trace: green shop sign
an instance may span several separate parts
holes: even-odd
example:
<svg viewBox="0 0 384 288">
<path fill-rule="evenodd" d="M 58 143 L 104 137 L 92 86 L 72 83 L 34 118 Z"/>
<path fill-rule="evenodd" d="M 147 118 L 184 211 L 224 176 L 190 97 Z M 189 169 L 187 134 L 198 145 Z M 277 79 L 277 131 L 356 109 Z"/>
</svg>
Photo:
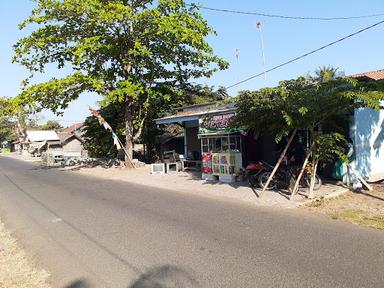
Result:
<svg viewBox="0 0 384 288">
<path fill-rule="evenodd" d="M 237 132 L 240 130 L 237 128 L 230 127 L 230 124 L 233 119 L 235 115 L 235 112 L 229 112 L 231 113 L 220 114 L 208 115 L 204 116 L 199 119 L 199 134 L 223 133 L 228 133 Z"/>
</svg>

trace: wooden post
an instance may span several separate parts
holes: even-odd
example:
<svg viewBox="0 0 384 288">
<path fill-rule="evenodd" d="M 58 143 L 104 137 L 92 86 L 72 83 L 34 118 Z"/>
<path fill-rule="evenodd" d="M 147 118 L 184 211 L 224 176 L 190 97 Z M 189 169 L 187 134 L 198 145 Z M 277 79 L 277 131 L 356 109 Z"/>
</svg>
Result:
<svg viewBox="0 0 384 288">
<path fill-rule="evenodd" d="M 313 168 L 311 180 L 309 192 L 308 198 L 311 199 L 312 199 L 314 195 L 313 196 L 314 187 L 316 179 L 316 176 L 318 164 L 319 160 L 318 159 L 314 159 L 313 162 Z"/>
<path fill-rule="evenodd" d="M 348 189 L 350 186 L 350 179 L 351 175 L 350 174 L 350 170 L 349 165 L 346 165 L 347 171 L 347 180 L 346 178 L 347 184 Z"/>
<path fill-rule="evenodd" d="M 353 167 L 349 165 L 351 164 L 346 164 L 349 169 L 354 173 L 359 180 L 360 181 L 361 181 L 364 186 L 366 186 L 369 191 L 373 191 L 373 188 L 358 174 L 357 171 L 352 168 Z"/>
<path fill-rule="evenodd" d="M 314 147 L 314 141 L 311 145 L 311 146 L 305 159 L 299 174 L 297 177 L 294 188 L 293 189 L 290 198 L 290 200 L 292 200 L 294 195 L 297 193 L 299 186 L 300 181 L 304 173 L 306 167 L 308 163 L 310 157 L 312 153 L 313 145 Z"/>
<path fill-rule="evenodd" d="M 297 177 L 294 187 L 290 196 L 290 200 L 292 200 L 294 195 L 297 193 L 299 186 L 300 181 L 304 173 L 306 167 L 309 160 L 310 154 L 312 153 L 308 153 L 305 159 L 299 174 Z"/>
<path fill-rule="evenodd" d="M 295 128 L 290 137 L 287 143 L 276 164 L 272 172 L 267 181 L 266 185 L 264 186 L 262 191 L 260 192 L 259 196 L 260 198 L 268 187 L 272 179 L 280 165 L 289 147 L 293 140 L 293 139 L 297 132 L 297 128 Z"/>
</svg>

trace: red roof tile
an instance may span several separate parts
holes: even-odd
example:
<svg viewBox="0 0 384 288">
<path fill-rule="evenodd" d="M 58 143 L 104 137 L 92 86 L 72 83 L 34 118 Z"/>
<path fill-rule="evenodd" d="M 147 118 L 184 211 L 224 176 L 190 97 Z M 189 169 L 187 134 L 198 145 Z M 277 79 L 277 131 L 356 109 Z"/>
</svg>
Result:
<svg viewBox="0 0 384 288">
<path fill-rule="evenodd" d="M 81 123 L 77 123 L 65 128 L 62 130 L 61 131 L 61 132 L 68 133 L 72 133 L 78 129 L 80 129 L 84 124 L 82 121 Z"/>
<path fill-rule="evenodd" d="M 384 69 L 380 70 L 374 71 L 362 73 L 352 75 L 349 77 L 358 78 L 369 78 L 375 80 L 380 80 L 384 79 Z"/>
</svg>

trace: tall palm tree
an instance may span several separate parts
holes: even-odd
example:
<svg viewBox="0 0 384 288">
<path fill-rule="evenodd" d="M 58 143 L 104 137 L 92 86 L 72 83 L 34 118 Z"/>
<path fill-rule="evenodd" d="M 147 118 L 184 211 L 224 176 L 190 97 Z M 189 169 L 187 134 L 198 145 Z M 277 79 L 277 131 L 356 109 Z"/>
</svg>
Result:
<svg viewBox="0 0 384 288">
<path fill-rule="evenodd" d="M 344 72 L 338 70 L 340 69 L 329 66 L 321 66 L 323 67 L 319 67 L 315 72 L 315 76 L 314 79 L 320 83 L 324 83 L 344 76 Z"/>
</svg>

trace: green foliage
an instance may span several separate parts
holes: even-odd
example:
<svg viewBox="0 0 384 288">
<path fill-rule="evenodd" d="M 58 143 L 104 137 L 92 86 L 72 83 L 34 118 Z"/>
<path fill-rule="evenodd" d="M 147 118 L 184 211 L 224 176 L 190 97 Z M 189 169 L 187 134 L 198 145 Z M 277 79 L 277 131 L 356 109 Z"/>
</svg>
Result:
<svg viewBox="0 0 384 288">
<path fill-rule="evenodd" d="M 324 162 L 331 162 L 337 159 L 341 159 L 347 163 L 346 148 L 348 144 L 346 138 L 342 134 L 336 133 L 331 133 L 329 134 L 315 134 L 313 137 L 314 145 L 312 151 L 312 157 L 315 159 L 320 160 Z"/>
<path fill-rule="evenodd" d="M 237 113 L 233 125 L 247 127 L 251 129 L 256 133 L 269 133 L 273 135 L 285 130 L 287 131 L 281 123 L 285 123 L 284 114 L 281 112 L 283 108 L 283 103 L 281 98 L 277 97 L 277 90 L 272 88 L 265 88 L 258 91 L 241 91 L 239 94 L 238 101 L 236 105 L 237 109 Z"/>
<path fill-rule="evenodd" d="M 52 130 L 57 131 L 63 128 L 57 121 L 52 120 L 48 120 L 47 122 L 39 127 L 42 130 Z"/>
<path fill-rule="evenodd" d="M 340 69 L 330 66 L 321 66 L 323 67 L 319 67 L 315 72 L 315 77 L 314 75 L 313 79 L 320 83 L 322 83 L 334 80 L 340 78 L 344 76 L 344 73 L 340 71 L 338 70 Z"/>
<path fill-rule="evenodd" d="M 33 0 L 37 5 L 30 16 L 20 25 L 20 29 L 27 27 L 36 28 L 31 34 L 18 41 L 14 46 L 15 54 L 13 61 L 26 67 L 30 72 L 30 78 L 25 80 L 23 91 L 16 101 L 18 106 L 35 105 L 37 111 L 43 108 L 49 109 L 58 114 L 85 91 L 98 93 L 104 97 L 103 106 L 110 103 L 125 106 L 126 136 L 128 142 L 132 142 L 135 134 L 141 131 L 142 124 L 160 99 L 166 100 L 174 96 L 162 92 L 166 90 L 172 91 L 177 87 L 185 87 L 190 79 L 209 77 L 217 70 L 228 68 L 228 63 L 215 55 L 205 39 L 209 35 L 215 33 L 199 13 L 196 5 L 187 5 L 183 0 L 109 0 Z M 31 85 L 29 80 L 37 73 L 44 73 L 48 64 L 54 64 L 58 69 L 69 68 L 70 74 L 60 79 L 53 78 L 48 82 Z"/>
<path fill-rule="evenodd" d="M 115 156 L 117 152 L 116 148 L 113 143 L 111 132 L 105 130 L 99 123 L 96 117 L 92 116 L 88 116 L 85 121 L 83 130 L 84 132 L 83 136 L 85 141 L 84 146 L 88 152 L 90 157 L 110 157 Z M 125 128 L 122 125 L 123 111 L 119 105 L 114 105 L 110 104 L 98 110 L 100 114 L 114 130 L 118 137 L 123 141 L 124 141 L 123 133 Z"/>
<path fill-rule="evenodd" d="M 377 110 L 380 106 L 380 100 L 384 99 L 383 87 L 382 83 L 365 82 L 361 83 L 354 79 L 344 78 L 338 78 L 334 80 L 325 81 L 320 83 L 312 78 L 300 77 L 296 79 L 283 81 L 276 88 L 265 88 L 255 92 L 245 91 L 241 92 L 237 106 L 237 110 L 236 125 L 241 125 L 249 127 L 259 133 L 266 132 L 276 136 L 277 142 L 295 128 L 312 130 L 320 124 L 333 117 L 350 112 L 357 108 L 366 107 L 370 107 Z"/>
<path fill-rule="evenodd" d="M 15 137 L 15 123 L 9 119 L 7 118 L 1 117 L 0 120 L 0 143 L 7 140 L 13 140 Z"/>
<path fill-rule="evenodd" d="M 33 104 L 29 107 L 21 106 L 18 105 L 18 99 L 13 99 L 4 97 L 0 99 L 0 124 L 2 133 L 2 137 L 7 137 L 12 139 L 17 137 L 19 139 L 25 136 L 25 131 L 29 129 L 34 130 L 40 130 L 41 126 L 38 123 L 38 119 L 32 108 L 33 108 Z"/>
<path fill-rule="evenodd" d="M 183 106 L 198 104 L 224 100 L 228 97 L 225 90 L 220 88 L 216 92 L 212 87 L 188 84 L 182 89 L 171 89 L 166 85 L 157 87 L 158 91 L 161 95 L 167 95 L 167 97 L 153 97 L 152 102 L 148 109 L 147 116 L 143 122 L 141 137 L 136 139 L 136 142 L 146 144 L 149 157 L 155 156 L 158 151 L 158 144 L 155 138 L 165 132 L 163 127 L 158 127 L 153 120 L 164 116 L 173 112 L 173 109 Z M 95 117 L 91 116 L 86 119 L 84 128 L 85 132 L 85 144 L 90 154 L 96 157 L 105 157 L 112 155 L 116 152 L 110 133 L 105 131 L 103 127 L 100 126 Z M 123 139 L 123 112 L 121 107 L 117 104 L 109 104 L 100 110 L 101 114 L 111 126 L 119 131 L 118 135 Z"/>
<path fill-rule="evenodd" d="M 15 115 L 21 109 L 16 109 L 16 107 L 14 104 L 14 100 L 6 97 L 0 97 L 0 117 L 11 117 Z"/>
</svg>

